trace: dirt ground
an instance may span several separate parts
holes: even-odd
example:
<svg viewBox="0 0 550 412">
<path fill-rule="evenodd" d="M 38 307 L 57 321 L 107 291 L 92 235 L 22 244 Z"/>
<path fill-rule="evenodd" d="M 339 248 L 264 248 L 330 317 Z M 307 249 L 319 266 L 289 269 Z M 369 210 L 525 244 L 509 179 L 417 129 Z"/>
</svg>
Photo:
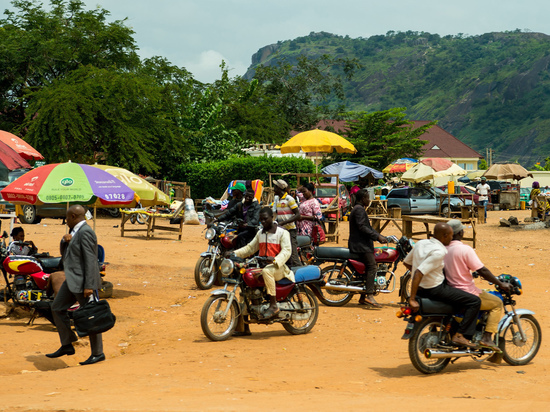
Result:
<svg viewBox="0 0 550 412">
<path fill-rule="evenodd" d="M 398 297 L 396 292 L 377 297 L 384 309 L 367 309 L 357 305 L 357 297 L 340 309 L 321 305 L 318 322 L 309 335 L 291 336 L 279 325 L 265 326 L 251 325 L 252 336 L 215 343 L 206 339 L 200 328 L 199 315 L 209 291 L 198 291 L 194 285 L 193 270 L 199 254 L 206 249 L 202 226 L 184 226 L 184 241 L 178 241 L 174 233 L 159 232 L 155 239 L 147 240 L 142 233 L 120 238 L 119 219 L 99 218 L 96 231 L 110 263 L 106 278 L 115 284 L 114 296 L 109 301 L 117 319 L 116 328 L 103 335 L 107 361 L 91 366 L 79 366 L 90 354 L 87 338 L 83 339 L 74 356 L 49 359 L 43 355 L 59 347 L 58 334 L 43 317 L 27 327 L 27 314 L 0 319 L 0 410 L 21 411 L 50 410 L 127 411 L 234 410 L 324 410 L 368 408 L 387 410 L 406 407 L 412 410 L 488 410 L 515 411 L 545 410 L 550 404 L 550 353 L 545 341 L 549 333 L 548 303 L 550 284 L 549 228 L 530 231 L 498 227 L 498 218 L 515 215 L 522 221 L 530 211 L 489 212 L 488 224 L 478 225 L 477 255 L 495 274 L 509 273 L 520 277 L 525 293 L 517 298 L 517 307 L 533 310 L 542 327 L 543 345 L 532 363 L 521 367 L 476 362 L 470 358 L 462 358 L 437 375 L 424 376 L 415 370 L 408 357 L 406 341 L 400 339 L 406 323 L 396 317 Z M 27 239 L 33 240 L 40 250 L 57 255 L 58 242 L 66 230 L 60 220 L 44 219 L 40 225 L 24 225 Z M 347 245 L 348 229 L 345 221 L 341 226 L 341 245 Z M 400 234 L 394 227 L 383 234 Z"/>
</svg>

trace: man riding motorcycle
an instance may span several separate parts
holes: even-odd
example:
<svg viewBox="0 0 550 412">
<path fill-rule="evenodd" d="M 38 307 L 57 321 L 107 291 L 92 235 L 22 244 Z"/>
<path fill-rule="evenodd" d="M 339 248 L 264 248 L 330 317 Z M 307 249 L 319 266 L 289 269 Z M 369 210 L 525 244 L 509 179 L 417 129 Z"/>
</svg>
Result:
<svg viewBox="0 0 550 412">
<path fill-rule="evenodd" d="M 500 350 L 493 340 L 492 335 L 498 331 L 498 324 L 502 316 L 503 310 L 503 301 L 498 297 L 488 292 L 481 290 L 475 286 L 471 272 L 477 272 L 480 276 L 496 285 L 507 294 L 511 289 L 510 283 L 500 281 L 485 267 L 471 247 L 462 243 L 462 239 L 464 234 L 464 227 L 458 218 L 448 221 L 448 225 L 453 229 L 453 238 L 451 242 L 447 247 L 448 252 L 444 259 L 445 269 L 445 276 L 449 285 L 453 287 L 479 297 L 481 300 L 481 305 L 480 310 L 488 311 L 487 323 L 484 334 L 480 342 L 481 346 L 500 352 Z"/>
<path fill-rule="evenodd" d="M 268 257 L 270 262 L 257 276 L 262 275 L 267 292 L 270 298 L 270 306 L 264 314 L 264 319 L 269 319 L 275 317 L 279 312 L 276 299 L 276 289 L 275 282 L 286 278 L 295 283 L 294 274 L 285 263 L 289 258 L 291 254 L 291 248 L 290 235 L 288 231 L 273 223 L 273 213 L 270 207 L 263 207 L 260 212 L 260 219 L 263 229 L 259 231 L 251 242 L 243 248 L 238 249 L 233 253 L 238 257 L 247 257 L 259 251 L 259 256 Z"/>
</svg>

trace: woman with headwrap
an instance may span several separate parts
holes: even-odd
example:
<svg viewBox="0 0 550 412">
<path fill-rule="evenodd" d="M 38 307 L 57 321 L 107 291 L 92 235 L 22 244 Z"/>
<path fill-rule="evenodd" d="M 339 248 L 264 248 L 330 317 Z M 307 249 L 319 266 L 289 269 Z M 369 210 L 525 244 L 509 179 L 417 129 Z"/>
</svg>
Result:
<svg viewBox="0 0 550 412">
<path fill-rule="evenodd" d="M 548 209 L 548 202 L 541 202 L 536 198 L 541 195 L 540 186 L 539 182 L 535 181 L 532 185 L 532 189 L 530 195 L 530 199 L 532 208 L 536 208 L 540 219 L 544 219 L 546 212 Z"/>
</svg>

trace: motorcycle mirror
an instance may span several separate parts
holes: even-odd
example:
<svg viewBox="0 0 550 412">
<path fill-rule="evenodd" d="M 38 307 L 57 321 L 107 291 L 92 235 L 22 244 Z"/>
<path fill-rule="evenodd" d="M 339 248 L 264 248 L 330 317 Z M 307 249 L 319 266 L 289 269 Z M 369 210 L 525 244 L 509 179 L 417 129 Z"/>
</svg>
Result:
<svg viewBox="0 0 550 412">
<path fill-rule="evenodd" d="M 9 236 L 7 232 L 5 230 L 2 235 L 2 238 L 8 238 Z"/>
</svg>

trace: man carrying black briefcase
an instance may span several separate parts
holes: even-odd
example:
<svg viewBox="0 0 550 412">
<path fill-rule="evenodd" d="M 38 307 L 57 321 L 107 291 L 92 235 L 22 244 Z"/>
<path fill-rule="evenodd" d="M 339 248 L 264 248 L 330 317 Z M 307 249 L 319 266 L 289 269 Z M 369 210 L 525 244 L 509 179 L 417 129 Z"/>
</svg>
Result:
<svg viewBox="0 0 550 412">
<path fill-rule="evenodd" d="M 73 205 L 67 210 L 66 221 L 71 233 L 63 236 L 61 243 L 61 251 L 66 278 L 55 298 L 52 307 L 53 317 L 60 337 L 61 347 L 55 352 L 46 354 L 47 357 L 56 358 L 65 355 L 72 355 L 76 353 L 72 343 L 78 340 L 76 334 L 72 331 L 67 310 L 76 302 L 83 306 L 101 285 L 101 279 L 99 271 L 97 239 L 96 235 L 90 226 L 86 224 L 84 207 L 80 205 Z M 85 361 L 79 363 L 83 365 L 93 364 L 104 360 L 102 334 L 90 334 L 91 356 Z"/>
</svg>

